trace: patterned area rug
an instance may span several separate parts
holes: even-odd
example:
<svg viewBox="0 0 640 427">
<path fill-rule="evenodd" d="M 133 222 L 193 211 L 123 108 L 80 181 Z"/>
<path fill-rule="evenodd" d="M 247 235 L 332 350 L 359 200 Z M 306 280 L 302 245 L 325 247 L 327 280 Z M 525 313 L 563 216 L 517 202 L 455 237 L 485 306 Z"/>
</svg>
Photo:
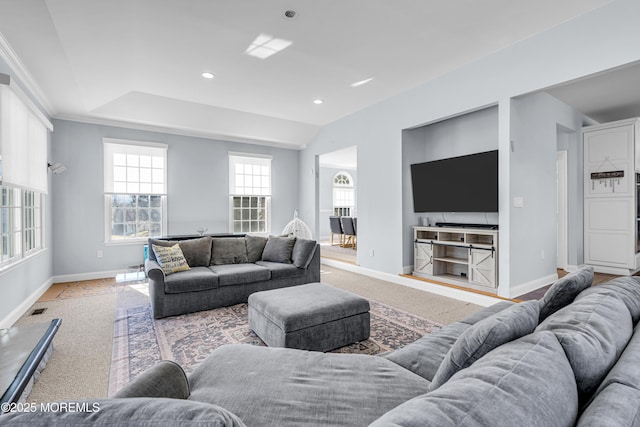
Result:
<svg viewBox="0 0 640 427">
<path fill-rule="evenodd" d="M 265 346 L 263 342 L 248 326 L 248 305 L 244 304 L 161 319 L 152 319 L 149 303 L 122 307 L 118 298 L 114 331 L 113 353 L 109 389 L 109 396 L 111 396 L 140 373 L 152 366 L 159 360 L 166 359 L 175 361 L 189 372 L 219 346 L 226 344 L 243 344 Z M 333 352 L 368 354 L 373 355 L 399 348 L 419 338 L 440 328 L 440 324 L 405 312 L 375 301 L 370 301 L 371 327 L 371 335 L 368 340 L 338 349 Z M 144 290 L 144 285 L 137 284 L 137 291 Z M 125 294 L 132 289 L 118 289 Z"/>
</svg>

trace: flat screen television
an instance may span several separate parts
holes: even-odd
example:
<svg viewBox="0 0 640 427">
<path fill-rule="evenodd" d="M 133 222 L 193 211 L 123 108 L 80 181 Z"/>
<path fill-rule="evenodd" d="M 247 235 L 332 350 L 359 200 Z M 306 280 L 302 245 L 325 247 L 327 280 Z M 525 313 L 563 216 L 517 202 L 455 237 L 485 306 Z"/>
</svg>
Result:
<svg viewBox="0 0 640 427">
<path fill-rule="evenodd" d="M 498 212 L 498 150 L 491 151 L 411 165 L 411 171 L 414 211 L 419 212 Z"/>
</svg>

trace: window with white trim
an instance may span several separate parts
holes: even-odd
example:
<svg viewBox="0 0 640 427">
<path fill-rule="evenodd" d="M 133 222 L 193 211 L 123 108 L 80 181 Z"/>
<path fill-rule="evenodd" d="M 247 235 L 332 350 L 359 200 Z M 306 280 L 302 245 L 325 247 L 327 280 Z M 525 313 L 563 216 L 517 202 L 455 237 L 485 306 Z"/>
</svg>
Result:
<svg viewBox="0 0 640 427">
<path fill-rule="evenodd" d="M 0 186 L 1 195 L 0 210 L 0 219 L 1 223 L 0 236 L 0 266 L 4 266 L 22 258 L 22 221 L 21 190 L 7 186 Z"/>
<path fill-rule="evenodd" d="M 23 228 L 24 250 L 25 256 L 42 248 L 42 196 L 40 193 L 33 191 L 23 191 Z"/>
<path fill-rule="evenodd" d="M 333 197 L 334 215 L 339 216 L 355 216 L 355 192 L 353 178 L 348 172 L 341 171 L 334 176 L 333 183 Z"/>
<path fill-rule="evenodd" d="M 167 164 L 167 146 L 162 144 L 116 140 L 104 138 L 105 225 L 105 239 L 107 243 L 119 243 L 144 241 L 150 237 L 158 237 L 166 234 Z"/>
<path fill-rule="evenodd" d="M 230 233 L 269 233 L 271 229 L 271 157 L 262 157 L 239 154 L 229 153 L 229 192 L 230 214 Z"/>
</svg>

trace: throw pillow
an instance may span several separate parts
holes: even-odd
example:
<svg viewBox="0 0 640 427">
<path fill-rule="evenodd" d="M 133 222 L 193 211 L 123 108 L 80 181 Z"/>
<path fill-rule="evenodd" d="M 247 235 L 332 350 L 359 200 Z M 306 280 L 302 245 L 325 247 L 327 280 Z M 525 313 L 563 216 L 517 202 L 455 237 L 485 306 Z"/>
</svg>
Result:
<svg viewBox="0 0 640 427">
<path fill-rule="evenodd" d="M 577 300 L 550 316 L 538 326 L 537 331 L 549 331 L 553 332 L 564 349 L 566 356 L 570 363 L 574 374 L 581 403 L 586 403 L 615 363 L 627 345 L 633 332 L 633 328 L 631 316 L 626 306 L 617 296 L 609 294 L 590 294 Z"/>
<path fill-rule="evenodd" d="M 248 262 L 246 245 L 244 237 L 240 238 L 236 237 L 226 237 L 224 238 L 213 238 L 211 260 L 210 265 L 217 265 L 247 263 Z"/>
<path fill-rule="evenodd" d="M 313 257 L 317 245 L 316 241 L 312 240 L 297 238 L 293 247 L 291 258 L 294 265 L 298 268 L 306 269 L 310 263 Z"/>
<path fill-rule="evenodd" d="M 549 332 L 537 332 L 502 346 L 469 368 L 458 373 L 440 388 L 409 400 L 389 411 L 369 426 L 372 427 L 463 426 L 467 427 L 528 426 L 574 426 L 579 412 L 576 384 L 571 368 L 557 339 Z"/>
<path fill-rule="evenodd" d="M 261 260 L 264 249 L 267 242 L 267 237 L 262 236 L 250 235 L 245 235 L 248 263 L 254 263 Z"/>
<path fill-rule="evenodd" d="M 504 344 L 533 332 L 538 324 L 538 303 L 536 299 L 511 306 L 478 322 L 462 332 L 445 357 L 434 377 L 429 390 L 434 390 L 444 384 L 457 372 L 472 365 L 476 361 L 492 350 Z"/>
<path fill-rule="evenodd" d="M 177 272 L 190 270 L 190 268 L 178 244 L 177 243 L 172 246 L 167 247 L 156 245 L 152 245 L 155 256 L 165 275 L 169 275 Z"/>
<path fill-rule="evenodd" d="M 555 282 L 547 291 L 543 297 L 539 302 L 540 306 L 540 317 L 539 321 L 541 322 L 555 312 L 571 303 L 580 292 L 592 285 L 594 274 L 592 267 L 584 267 L 574 272 L 569 274 Z"/>
<path fill-rule="evenodd" d="M 296 238 L 294 237 L 283 237 L 269 236 L 262 255 L 262 261 L 267 261 L 292 264 L 292 253 Z"/>
</svg>

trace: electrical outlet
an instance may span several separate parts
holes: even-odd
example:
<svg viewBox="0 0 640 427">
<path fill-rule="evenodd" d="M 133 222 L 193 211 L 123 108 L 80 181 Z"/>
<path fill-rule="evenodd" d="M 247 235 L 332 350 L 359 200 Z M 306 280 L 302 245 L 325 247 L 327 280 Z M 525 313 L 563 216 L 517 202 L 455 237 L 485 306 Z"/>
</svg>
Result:
<svg viewBox="0 0 640 427">
<path fill-rule="evenodd" d="M 102 258 L 103 256 L 103 251 L 99 251 L 101 250 L 97 251 L 97 258 Z"/>
</svg>

